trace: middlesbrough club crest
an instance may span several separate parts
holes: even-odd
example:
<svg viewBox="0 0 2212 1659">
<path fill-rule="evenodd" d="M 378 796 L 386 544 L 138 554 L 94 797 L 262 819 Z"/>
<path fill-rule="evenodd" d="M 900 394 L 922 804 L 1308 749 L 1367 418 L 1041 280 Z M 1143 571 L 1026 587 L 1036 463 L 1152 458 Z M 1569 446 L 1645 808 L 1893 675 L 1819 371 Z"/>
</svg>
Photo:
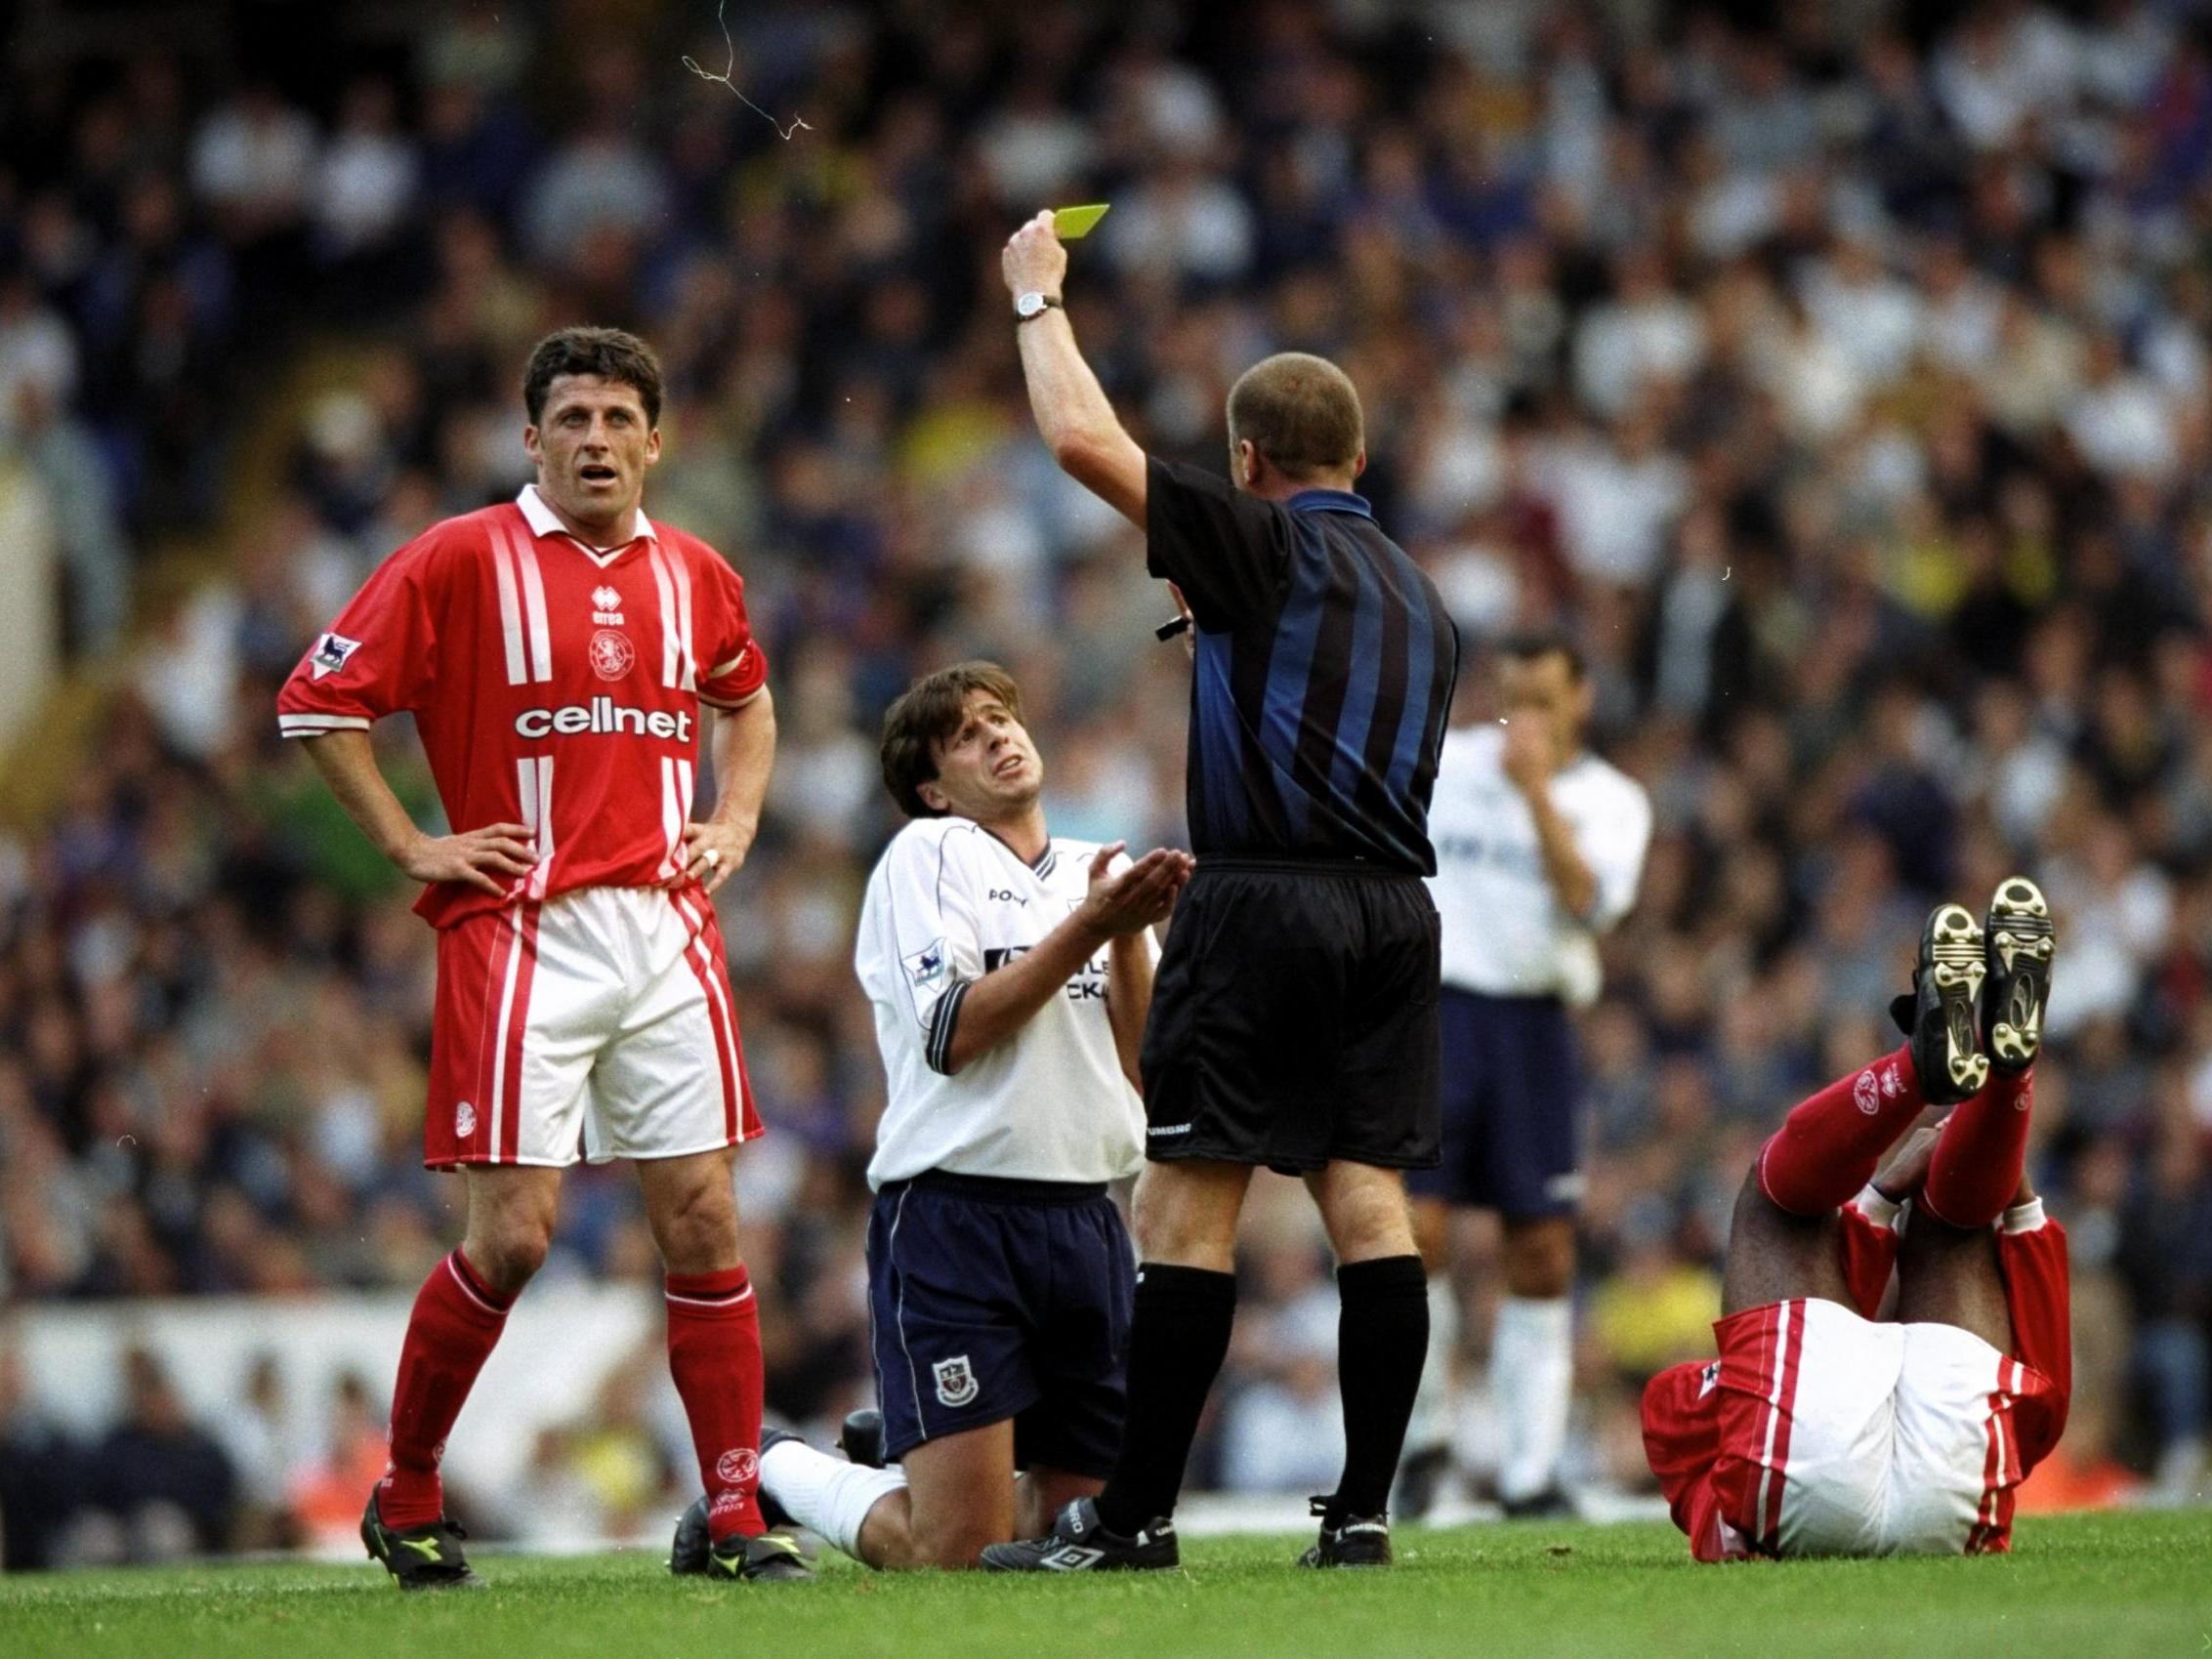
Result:
<svg viewBox="0 0 2212 1659">
<path fill-rule="evenodd" d="M 589 658 L 592 668 L 599 677 L 609 682 L 621 680 L 630 672 L 635 660 L 635 650 L 625 635 L 610 629 L 601 629 L 592 638 L 589 647 Z"/>
</svg>

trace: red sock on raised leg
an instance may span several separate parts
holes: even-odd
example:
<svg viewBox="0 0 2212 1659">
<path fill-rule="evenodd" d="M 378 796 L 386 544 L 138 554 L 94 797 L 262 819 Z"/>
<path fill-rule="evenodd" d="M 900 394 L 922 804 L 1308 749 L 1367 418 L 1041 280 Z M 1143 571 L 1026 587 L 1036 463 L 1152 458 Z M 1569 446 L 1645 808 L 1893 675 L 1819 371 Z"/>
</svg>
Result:
<svg viewBox="0 0 2212 1659">
<path fill-rule="evenodd" d="M 1816 1216 L 1839 1207 L 1857 1194 L 1873 1175 L 1882 1155 L 1925 1104 L 1908 1046 L 1828 1085 L 1797 1105 L 1763 1149 L 1757 1167 L 1762 1189 L 1778 1207 L 1797 1215 Z"/>
<path fill-rule="evenodd" d="M 1939 1137 L 1918 1203 L 1938 1220 L 1960 1229 L 1971 1230 L 1990 1225 L 2010 1204 L 2021 1182 L 2031 1118 L 2032 1070 L 2014 1075 L 1994 1071 L 1984 1089 L 1955 1108 Z"/>
<path fill-rule="evenodd" d="M 435 1522 L 442 1514 L 442 1491 L 438 1469 L 447 1436 L 483 1363 L 495 1346 L 515 1298 L 493 1291 L 471 1266 L 458 1247 L 434 1268 L 419 1291 L 410 1316 L 394 1391 L 390 1431 L 390 1463 L 379 1491 L 378 1511 L 385 1525 L 398 1529 Z"/>
<path fill-rule="evenodd" d="M 717 1543 L 733 1533 L 757 1535 L 766 1529 L 757 1499 L 763 1381 L 757 1304 L 744 1266 L 715 1272 L 666 1275 L 669 1356 L 672 1375 L 688 1415 L 709 1509 L 709 1532 Z"/>
</svg>

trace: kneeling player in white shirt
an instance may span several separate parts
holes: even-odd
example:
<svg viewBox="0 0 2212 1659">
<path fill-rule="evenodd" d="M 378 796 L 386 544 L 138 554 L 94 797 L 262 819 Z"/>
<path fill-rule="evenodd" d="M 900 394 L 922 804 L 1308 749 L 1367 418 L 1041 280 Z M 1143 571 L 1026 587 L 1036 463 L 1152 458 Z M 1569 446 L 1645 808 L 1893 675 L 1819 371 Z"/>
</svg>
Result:
<svg viewBox="0 0 2212 1659">
<path fill-rule="evenodd" d="M 1187 853 L 1156 850 L 1131 865 L 1120 849 L 1050 837 L 1041 799 L 1043 771 L 1011 679 L 995 665 L 971 661 L 918 681 L 886 715 L 884 779 L 911 822 L 893 840 L 869 880 L 856 940 L 856 969 L 872 1001 L 889 1094 L 868 1177 L 877 1193 L 868 1240 L 872 1339 L 882 1419 L 880 1456 L 903 1470 L 839 1460 L 773 1431 L 763 1439 L 762 1493 L 771 1507 L 873 1567 L 973 1566 L 985 1545 L 1043 1534 L 1064 1505 L 1100 1491 L 1120 1444 L 1135 1257 L 1106 1186 L 1142 1167 L 1145 1122 L 1136 1077 L 1156 951 L 1148 929 L 1166 918 L 1193 864 Z"/>
</svg>

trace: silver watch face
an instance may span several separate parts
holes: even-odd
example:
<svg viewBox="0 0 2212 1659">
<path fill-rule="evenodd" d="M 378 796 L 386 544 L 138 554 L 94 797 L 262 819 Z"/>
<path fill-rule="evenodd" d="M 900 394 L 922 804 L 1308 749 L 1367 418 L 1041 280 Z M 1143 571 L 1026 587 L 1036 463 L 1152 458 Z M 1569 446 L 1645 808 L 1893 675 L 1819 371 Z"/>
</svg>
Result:
<svg viewBox="0 0 2212 1659">
<path fill-rule="evenodd" d="M 1016 309 L 1018 316 L 1025 319 L 1040 314 L 1046 308 L 1046 296 L 1040 292 L 1033 291 L 1022 294 L 1017 298 Z"/>
</svg>

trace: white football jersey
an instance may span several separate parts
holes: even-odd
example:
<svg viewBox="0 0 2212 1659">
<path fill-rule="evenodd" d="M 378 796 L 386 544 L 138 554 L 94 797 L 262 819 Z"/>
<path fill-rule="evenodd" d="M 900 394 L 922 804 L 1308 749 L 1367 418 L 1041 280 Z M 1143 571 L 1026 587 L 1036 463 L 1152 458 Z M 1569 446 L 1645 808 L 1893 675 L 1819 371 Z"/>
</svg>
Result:
<svg viewBox="0 0 2212 1659">
<path fill-rule="evenodd" d="M 1594 1001 L 1602 987 L 1596 936 L 1615 925 L 1634 905 L 1651 831 L 1652 813 L 1646 790 L 1619 770 L 1586 751 L 1553 775 L 1550 799 L 1571 827 L 1576 848 L 1596 877 L 1597 898 L 1592 916 L 1575 918 L 1559 901 L 1544 865 L 1533 815 L 1503 768 L 1504 727 L 1486 723 L 1446 732 L 1428 822 L 1440 871 L 1429 883 L 1441 921 L 1441 980 L 1447 986 L 1493 995 L 1557 995 L 1575 1007 Z"/>
<path fill-rule="evenodd" d="M 912 821 L 894 838 L 869 879 L 858 927 L 855 969 L 871 1001 L 889 1093 L 868 1176 L 872 1187 L 931 1171 L 1034 1181 L 1099 1182 L 1133 1175 L 1143 1164 L 1145 1121 L 1141 1099 L 1122 1072 L 1107 1013 L 1108 950 L 1104 948 L 1017 1032 L 950 1076 L 943 1070 L 966 993 L 976 980 L 1035 945 L 1084 901 L 1097 844 L 1054 839 L 1033 867 L 987 830 L 970 820 L 948 817 Z"/>
</svg>

